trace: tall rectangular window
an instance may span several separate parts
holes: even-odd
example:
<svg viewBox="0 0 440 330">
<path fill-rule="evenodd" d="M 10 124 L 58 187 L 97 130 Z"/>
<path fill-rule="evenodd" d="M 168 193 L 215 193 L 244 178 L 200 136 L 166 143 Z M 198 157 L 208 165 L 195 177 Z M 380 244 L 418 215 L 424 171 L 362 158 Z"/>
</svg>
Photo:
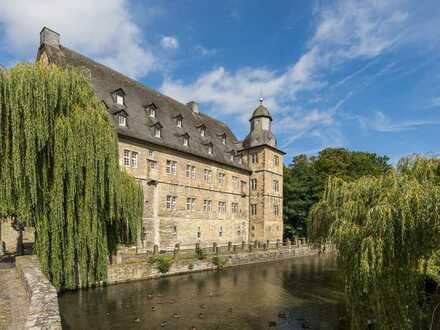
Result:
<svg viewBox="0 0 440 330">
<path fill-rule="evenodd" d="M 224 185 L 225 181 L 225 175 L 226 177 L 225 173 L 218 173 L 218 181 L 220 185 Z"/>
<path fill-rule="evenodd" d="M 193 210 L 195 207 L 195 198 L 187 198 L 186 209 L 189 210 Z"/>
<path fill-rule="evenodd" d="M 273 207 L 273 211 L 275 216 L 278 216 L 279 214 L 279 207 L 276 203 Z"/>
<path fill-rule="evenodd" d="M 117 96 L 116 94 L 116 103 L 119 105 L 124 105 L 124 100 L 123 96 L 118 94 Z"/>
<path fill-rule="evenodd" d="M 127 121 L 125 116 L 121 115 L 119 115 L 118 118 L 119 122 L 119 126 L 122 127 L 126 127 L 127 125 L 126 126 L 126 121 Z"/>
<path fill-rule="evenodd" d="M 177 169 L 177 163 L 176 161 L 168 160 L 166 162 L 166 173 L 169 174 L 176 175 Z"/>
<path fill-rule="evenodd" d="M 154 129 L 154 136 L 158 138 L 162 137 L 161 136 L 161 128 L 157 126 L 155 126 Z"/>
<path fill-rule="evenodd" d="M 258 163 L 258 154 L 256 153 L 252 153 L 251 156 L 251 162 L 255 164 L 256 163 Z"/>
<path fill-rule="evenodd" d="M 275 192 L 279 192 L 279 181 L 277 180 L 273 180 L 273 191 Z"/>
<path fill-rule="evenodd" d="M 212 183 L 212 171 L 207 169 L 204 169 L 204 180 L 209 183 Z"/>
<path fill-rule="evenodd" d="M 278 155 L 274 155 L 273 158 L 273 165 L 274 167 L 278 167 L 279 165 L 279 157 Z"/>
<path fill-rule="evenodd" d="M 166 204 L 167 209 L 175 209 L 176 207 L 176 201 L 177 197 L 175 196 L 168 195 L 167 197 Z"/>
<path fill-rule="evenodd" d="M 256 215 L 257 213 L 257 204 L 252 204 L 250 205 L 251 209 L 251 215 Z"/>
<path fill-rule="evenodd" d="M 126 149 L 124 151 L 124 155 L 123 160 L 124 166 L 129 167 L 130 165 L 130 151 Z"/>
<path fill-rule="evenodd" d="M 187 178 L 196 179 L 196 167 L 192 165 L 188 164 L 186 167 L 186 171 L 185 174 Z"/>
<path fill-rule="evenodd" d="M 239 209 L 238 204 L 239 203 L 232 203 L 231 206 L 232 212 L 233 214 L 237 214 L 238 212 L 238 207 Z"/>
<path fill-rule="evenodd" d="M 251 186 L 251 190 L 256 190 L 257 188 L 257 179 L 251 179 L 250 182 Z"/>
<path fill-rule="evenodd" d="M 211 212 L 212 210 L 212 200 L 204 200 L 204 205 L 203 207 L 205 212 Z"/>
<path fill-rule="evenodd" d="M 138 153 L 136 152 L 132 152 L 131 155 L 131 167 L 133 168 L 137 168 L 138 166 Z"/>
<path fill-rule="evenodd" d="M 237 190 L 239 189 L 239 178 L 235 176 L 232 177 L 233 188 Z"/>
<path fill-rule="evenodd" d="M 218 212 L 221 214 L 225 214 L 226 212 L 226 203 L 227 202 L 222 201 L 218 202 Z"/>
</svg>

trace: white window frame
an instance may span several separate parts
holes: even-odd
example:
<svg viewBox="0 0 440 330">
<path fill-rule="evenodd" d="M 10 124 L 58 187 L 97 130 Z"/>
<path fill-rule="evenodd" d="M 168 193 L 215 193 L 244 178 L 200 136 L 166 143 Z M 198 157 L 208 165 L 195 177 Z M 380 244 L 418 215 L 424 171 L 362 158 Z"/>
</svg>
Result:
<svg viewBox="0 0 440 330">
<path fill-rule="evenodd" d="M 219 201 L 218 204 L 218 210 L 219 214 L 225 214 L 226 212 L 226 202 L 224 201 Z"/>
<path fill-rule="evenodd" d="M 189 145 L 189 138 L 188 136 L 184 136 L 183 139 L 183 146 L 188 147 Z"/>
<path fill-rule="evenodd" d="M 166 200 L 166 208 L 169 209 L 174 210 L 176 207 L 176 202 L 177 196 L 167 195 Z"/>
<path fill-rule="evenodd" d="M 127 120 L 126 116 L 120 115 L 118 115 L 118 123 L 119 127 L 127 127 Z"/>
<path fill-rule="evenodd" d="M 182 128 L 183 126 L 183 119 L 179 117 L 178 116 L 176 123 L 176 125 L 178 128 Z"/>
<path fill-rule="evenodd" d="M 234 176 L 232 178 L 233 184 L 233 188 L 238 190 L 240 187 L 239 183 L 240 181 L 238 177 Z"/>
<path fill-rule="evenodd" d="M 221 172 L 219 173 L 218 174 L 218 182 L 220 185 L 224 185 L 225 183 L 226 174 Z"/>
<path fill-rule="evenodd" d="M 222 135 L 222 144 L 226 145 L 226 135 Z"/>
<path fill-rule="evenodd" d="M 123 106 L 124 104 L 124 96 L 120 94 L 116 94 L 116 103 L 119 105 Z"/>
<path fill-rule="evenodd" d="M 186 205 L 186 209 L 189 210 L 193 210 L 195 207 L 195 198 L 188 197 L 187 200 Z"/>
<path fill-rule="evenodd" d="M 130 166 L 133 168 L 138 168 L 138 153 L 133 151 L 132 153 L 131 151 L 131 158 L 130 156 L 131 161 L 130 162 Z"/>
<path fill-rule="evenodd" d="M 204 200 L 204 204 L 203 209 L 205 212 L 211 212 L 212 210 L 212 200 Z"/>
<path fill-rule="evenodd" d="M 155 160 L 156 156 L 155 158 L 155 151 L 151 150 L 149 150 L 148 153 L 148 157 L 153 160 Z"/>
<path fill-rule="evenodd" d="M 204 180 L 208 183 L 212 183 L 212 170 L 206 169 L 204 169 Z"/>
<path fill-rule="evenodd" d="M 206 136 L 206 129 L 203 125 L 200 129 L 200 134 L 203 138 L 204 137 Z"/>
<path fill-rule="evenodd" d="M 157 138 L 161 138 L 161 127 L 157 126 L 154 126 L 154 136 Z"/>
<path fill-rule="evenodd" d="M 150 170 L 156 170 L 157 168 L 157 161 L 153 160 L 150 160 L 149 158 L 148 162 L 148 166 Z"/>
<path fill-rule="evenodd" d="M 177 173 L 177 161 L 170 160 L 166 160 L 166 173 L 172 175 L 176 175 Z"/>
<path fill-rule="evenodd" d="M 157 117 L 156 116 L 156 109 L 152 107 L 150 107 L 149 110 L 149 116 L 153 118 Z"/>
<path fill-rule="evenodd" d="M 125 167 L 130 167 L 130 150 L 126 149 L 124 149 L 123 159 L 123 163 Z"/>
<path fill-rule="evenodd" d="M 208 146 L 208 154 L 212 155 L 213 153 L 213 146 L 214 145 L 210 144 Z"/>
</svg>

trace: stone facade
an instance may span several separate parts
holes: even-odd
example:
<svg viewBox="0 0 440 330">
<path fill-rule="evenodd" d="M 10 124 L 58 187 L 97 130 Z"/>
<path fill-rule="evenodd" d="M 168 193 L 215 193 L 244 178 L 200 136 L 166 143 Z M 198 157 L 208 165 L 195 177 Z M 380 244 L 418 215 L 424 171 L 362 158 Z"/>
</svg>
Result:
<svg viewBox="0 0 440 330">
<path fill-rule="evenodd" d="M 226 124 L 203 113 L 195 102 L 181 103 L 63 46 L 58 33 L 45 27 L 40 33 L 40 45 L 36 59 L 46 65 L 75 66 L 86 72 L 97 95 L 105 105 L 118 133 L 120 165 L 142 183 L 145 199 L 142 232 L 137 246 L 140 253 L 156 248 L 160 250 L 173 250 L 177 243 L 183 248 L 193 248 L 197 243 L 201 246 L 233 244 L 258 240 L 262 242 L 281 240 L 283 235 L 282 212 L 283 152 L 278 149 L 276 139 L 272 132 L 272 118 L 262 99 L 250 118 L 250 130 L 245 139 L 239 141 Z"/>
</svg>

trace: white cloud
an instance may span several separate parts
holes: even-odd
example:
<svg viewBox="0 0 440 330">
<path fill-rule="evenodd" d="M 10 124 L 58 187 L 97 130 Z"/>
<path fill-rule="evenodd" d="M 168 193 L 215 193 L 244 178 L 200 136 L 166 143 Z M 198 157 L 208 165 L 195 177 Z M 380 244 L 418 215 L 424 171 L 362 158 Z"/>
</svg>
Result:
<svg viewBox="0 0 440 330">
<path fill-rule="evenodd" d="M 323 141 L 330 139 L 335 145 L 344 140 L 334 120 L 334 116 L 352 94 L 348 94 L 332 107 L 325 107 L 322 102 L 320 108 L 304 109 L 304 105 L 317 96 L 322 99 L 323 89 L 328 85 L 326 75 L 337 70 L 342 63 L 356 59 L 370 59 L 390 51 L 399 39 L 399 32 L 405 25 L 408 16 L 402 1 L 394 0 L 386 1 L 368 0 L 360 2 L 356 0 L 342 0 L 330 5 L 316 8 L 316 29 L 308 44 L 306 51 L 294 62 L 283 71 L 277 72 L 264 68 L 243 68 L 236 71 L 230 71 L 222 67 L 205 72 L 192 82 L 176 81 L 169 77 L 164 82 L 161 88 L 163 92 L 185 102 L 194 100 L 202 103 L 202 111 L 234 115 L 246 121 L 257 104 L 259 95 L 264 95 L 266 106 L 277 116 L 276 129 L 292 132 L 285 142 L 285 147 L 304 135 L 312 136 Z M 361 69 L 341 81 L 340 85 L 366 70 L 373 64 L 368 64 Z M 327 128 L 325 135 L 317 129 Z M 303 92 L 309 92 L 306 100 L 303 96 Z"/>
<path fill-rule="evenodd" d="M 32 1 L 24 0 L 16 0 L 12 1 L 3 1 L 0 13 L 0 23 L 4 32 L 5 48 L 22 58 L 28 59 L 30 53 L 36 54 L 40 31 L 43 26 L 48 26 L 61 34 L 61 42 L 65 45 L 95 58 L 133 77 L 142 77 L 155 68 L 156 61 L 155 56 L 143 45 L 141 32 L 131 16 L 128 6 L 128 0 L 77 0 L 73 1 L 45 0 Z"/>
<path fill-rule="evenodd" d="M 170 36 L 163 36 L 161 40 L 161 46 L 166 49 L 175 49 L 179 48 L 179 43 L 176 37 Z"/>
<path fill-rule="evenodd" d="M 391 133 L 412 130 L 416 129 L 422 126 L 436 125 L 440 124 L 440 120 L 418 120 L 400 121 L 390 120 L 382 111 L 377 111 L 372 118 L 367 118 L 359 116 L 358 119 L 362 127 L 365 129 L 371 130 L 384 133 Z"/>
</svg>

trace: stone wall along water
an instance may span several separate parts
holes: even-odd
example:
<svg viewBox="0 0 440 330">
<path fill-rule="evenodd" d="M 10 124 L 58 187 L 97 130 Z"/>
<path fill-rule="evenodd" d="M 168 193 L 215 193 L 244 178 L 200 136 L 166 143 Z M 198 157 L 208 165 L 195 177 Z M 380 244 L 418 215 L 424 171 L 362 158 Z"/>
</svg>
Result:
<svg viewBox="0 0 440 330">
<path fill-rule="evenodd" d="M 61 319 L 59 311 L 58 298 L 56 290 L 40 270 L 38 260 L 36 256 L 23 256 L 16 258 L 16 269 L 17 275 L 20 279 L 29 300 L 29 309 L 25 325 L 25 329 L 40 329 L 61 330 Z"/>
</svg>

